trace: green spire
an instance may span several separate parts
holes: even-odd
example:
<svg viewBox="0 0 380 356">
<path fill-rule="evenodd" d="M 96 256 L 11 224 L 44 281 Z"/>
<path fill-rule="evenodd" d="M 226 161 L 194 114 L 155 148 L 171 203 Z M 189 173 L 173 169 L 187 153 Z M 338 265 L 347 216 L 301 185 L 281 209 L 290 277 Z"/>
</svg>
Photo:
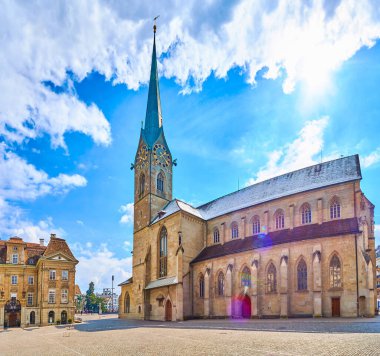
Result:
<svg viewBox="0 0 380 356">
<path fill-rule="evenodd" d="M 156 25 L 154 25 L 154 37 L 152 57 L 151 70 L 149 88 L 147 107 L 146 113 L 144 133 L 145 138 L 149 146 L 152 146 L 158 137 L 162 126 L 161 102 L 160 101 L 159 85 L 157 69 L 156 49 L 155 38 L 156 29 Z"/>
</svg>

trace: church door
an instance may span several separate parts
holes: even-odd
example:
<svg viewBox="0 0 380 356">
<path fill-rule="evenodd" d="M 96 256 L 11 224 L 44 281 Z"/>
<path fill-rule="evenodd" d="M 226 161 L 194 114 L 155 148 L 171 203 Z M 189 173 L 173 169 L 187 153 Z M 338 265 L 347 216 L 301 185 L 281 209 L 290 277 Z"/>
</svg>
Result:
<svg viewBox="0 0 380 356">
<path fill-rule="evenodd" d="M 172 321 L 172 304 L 169 299 L 166 303 L 165 310 L 165 321 Z"/>
<path fill-rule="evenodd" d="M 10 313 L 9 314 L 9 327 L 15 327 L 19 326 L 18 323 L 18 313 L 12 312 Z"/>
<path fill-rule="evenodd" d="M 332 303 L 332 317 L 340 317 L 340 298 L 333 298 L 331 299 Z"/>
<path fill-rule="evenodd" d="M 251 300 L 249 296 L 245 294 L 242 300 L 242 317 L 245 318 L 250 318 L 251 316 Z"/>
</svg>

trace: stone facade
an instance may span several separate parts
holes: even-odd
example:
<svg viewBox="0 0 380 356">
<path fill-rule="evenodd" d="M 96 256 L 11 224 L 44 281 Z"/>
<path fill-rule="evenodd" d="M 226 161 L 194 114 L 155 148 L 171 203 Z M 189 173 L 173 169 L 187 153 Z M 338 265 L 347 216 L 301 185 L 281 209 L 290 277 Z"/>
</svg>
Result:
<svg viewBox="0 0 380 356">
<path fill-rule="evenodd" d="M 119 300 L 119 317 L 158 320 L 182 320 L 188 318 L 242 317 L 343 316 L 374 316 L 376 304 L 376 289 L 374 223 L 374 207 L 360 189 L 361 174 L 359 156 L 351 156 L 309 167 L 262 182 L 220 198 L 196 208 L 176 199 L 172 200 L 172 161 L 170 152 L 163 134 L 162 118 L 152 122 L 155 112 L 161 113 L 159 95 L 151 96 L 152 91 L 159 94 L 155 61 L 155 43 L 154 45 L 146 122 L 142 130 L 135 160 L 135 205 L 132 278 L 120 284 L 122 290 Z M 164 147 L 169 165 L 162 164 L 155 153 L 157 143 Z M 164 177 L 163 184 L 157 178 L 161 171 Z M 150 114 L 149 108 L 159 108 Z"/>
<path fill-rule="evenodd" d="M 24 242 L 20 237 L 13 237 L 6 241 L 0 241 L 0 327 L 7 327 L 18 326 L 25 327 L 34 325 L 41 326 L 52 324 L 59 322 L 66 323 L 74 320 L 75 306 L 74 300 L 75 292 L 75 267 L 78 262 L 71 252 L 65 240 L 58 238 L 52 233 L 48 246 L 44 246 L 43 241 L 39 244 Z"/>
</svg>

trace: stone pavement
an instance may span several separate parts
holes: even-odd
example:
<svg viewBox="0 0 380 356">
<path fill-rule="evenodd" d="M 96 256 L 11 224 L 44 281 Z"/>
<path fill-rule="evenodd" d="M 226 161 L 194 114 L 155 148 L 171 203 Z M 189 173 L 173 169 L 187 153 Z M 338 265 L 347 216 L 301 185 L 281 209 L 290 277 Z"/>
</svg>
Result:
<svg viewBox="0 0 380 356">
<path fill-rule="evenodd" d="M 317 319 L 261 320 L 196 320 L 172 323 L 121 320 L 113 315 L 83 315 L 83 324 L 77 324 L 71 331 L 63 326 L 52 326 L 39 328 L 9 329 L 0 332 L 0 355 L 130 355 L 250 355 L 254 354 L 269 355 L 380 355 L 380 317 L 369 319 Z"/>
</svg>

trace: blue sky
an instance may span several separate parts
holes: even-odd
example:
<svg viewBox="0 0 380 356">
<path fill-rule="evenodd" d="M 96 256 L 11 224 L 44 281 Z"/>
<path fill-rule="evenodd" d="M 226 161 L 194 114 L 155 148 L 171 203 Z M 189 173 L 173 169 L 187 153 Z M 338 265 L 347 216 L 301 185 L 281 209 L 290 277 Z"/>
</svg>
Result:
<svg viewBox="0 0 380 356">
<path fill-rule="evenodd" d="M 375 206 L 380 206 L 378 191 L 380 172 L 380 15 L 374 1 L 364 1 L 358 6 L 354 1 L 298 2 L 288 5 L 281 1 L 231 2 L 211 1 L 203 10 L 193 1 L 184 8 L 169 6 L 169 14 L 162 14 L 158 24 L 157 43 L 159 56 L 160 84 L 165 134 L 174 159 L 178 158 L 178 166 L 174 168 L 174 196 L 195 205 L 201 204 L 251 183 L 318 162 L 338 157 L 358 153 L 362 163 L 362 189 Z M 131 276 L 133 173 L 130 168 L 136 152 L 140 128 L 145 115 L 152 43 L 152 18 L 162 10 L 137 1 L 127 8 L 119 3 L 83 2 L 65 3 L 50 8 L 37 3 L 7 3 L 0 22 L 0 42 L 4 51 L 0 58 L 0 89 L 3 94 L 0 103 L 0 236 L 3 240 L 15 234 L 33 242 L 54 232 L 68 241 L 80 263 L 77 269 L 77 281 L 85 289 L 93 279 L 97 289 L 110 286 L 111 274 L 119 282 Z M 376 225 L 377 244 L 380 243 L 380 225 Z M 380 213 L 375 211 L 375 222 L 380 221 Z"/>
</svg>

